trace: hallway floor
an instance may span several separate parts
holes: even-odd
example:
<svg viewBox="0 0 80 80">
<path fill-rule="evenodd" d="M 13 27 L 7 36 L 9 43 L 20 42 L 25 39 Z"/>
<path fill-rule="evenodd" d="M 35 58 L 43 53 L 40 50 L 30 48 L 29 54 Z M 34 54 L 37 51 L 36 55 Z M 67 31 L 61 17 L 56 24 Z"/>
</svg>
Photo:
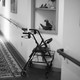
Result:
<svg viewBox="0 0 80 80">
<path fill-rule="evenodd" d="M 60 80 L 61 73 L 59 72 L 51 72 L 48 76 L 48 78 L 45 77 L 45 70 L 37 68 L 30 68 L 28 71 L 28 76 L 24 77 L 10 78 L 6 79 L 8 78 L 4 79 L 0 79 L 1 80 Z"/>
</svg>

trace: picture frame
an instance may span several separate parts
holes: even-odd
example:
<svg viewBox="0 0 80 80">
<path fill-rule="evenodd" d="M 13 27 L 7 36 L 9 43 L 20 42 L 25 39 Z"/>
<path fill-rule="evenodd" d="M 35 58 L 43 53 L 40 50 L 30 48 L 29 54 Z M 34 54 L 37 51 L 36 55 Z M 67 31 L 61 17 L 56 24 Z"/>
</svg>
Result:
<svg viewBox="0 0 80 80">
<path fill-rule="evenodd" d="M 6 7 L 5 6 L 5 0 L 2 0 L 2 6 Z"/>
<path fill-rule="evenodd" d="M 17 0 L 11 0 L 11 13 L 17 13 Z"/>
</svg>

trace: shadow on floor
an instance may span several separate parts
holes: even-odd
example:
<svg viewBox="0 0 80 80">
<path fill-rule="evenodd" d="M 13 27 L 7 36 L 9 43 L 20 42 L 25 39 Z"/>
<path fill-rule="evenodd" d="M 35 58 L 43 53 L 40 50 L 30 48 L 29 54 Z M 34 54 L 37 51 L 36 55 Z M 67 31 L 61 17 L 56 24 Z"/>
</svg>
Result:
<svg viewBox="0 0 80 80">
<path fill-rule="evenodd" d="M 61 73 L 59 72 L 53 72 L 53 71 L 49 73 L 48 78 L 45 77 L 45 70 L 43 69 L 35 68 L 31 68 L 29 69 L 28 70 L 28 75 L 25 77 L 21 77 L 21 76 L 16 78 L 12 78 L 0 79 L 1 80 L 60 80 Z"/>
</svg>

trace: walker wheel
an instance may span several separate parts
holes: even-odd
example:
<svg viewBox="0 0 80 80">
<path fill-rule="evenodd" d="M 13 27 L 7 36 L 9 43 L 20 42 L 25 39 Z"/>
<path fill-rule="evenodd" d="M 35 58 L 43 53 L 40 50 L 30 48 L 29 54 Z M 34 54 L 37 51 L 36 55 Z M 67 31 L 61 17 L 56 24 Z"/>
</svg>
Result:
<svg viewBox="0 0 80 80">
<path fill-rule="evenodd" d="M 23 77 L 26 77 L 27 73 L 24 69 L 21 73 L 22 78 Z"/>
</svg>

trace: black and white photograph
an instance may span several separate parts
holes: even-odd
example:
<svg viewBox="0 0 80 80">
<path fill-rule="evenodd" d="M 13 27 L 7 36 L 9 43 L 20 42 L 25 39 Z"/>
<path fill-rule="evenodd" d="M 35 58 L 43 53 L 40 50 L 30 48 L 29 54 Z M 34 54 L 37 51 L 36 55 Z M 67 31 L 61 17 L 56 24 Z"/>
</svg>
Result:
<svg viewBox="0 0 80 80">
<path fill-rule="evenodd" d="M 0 80 L 80 80 L 80 0 L 0 0 Z"/>
</svg>

